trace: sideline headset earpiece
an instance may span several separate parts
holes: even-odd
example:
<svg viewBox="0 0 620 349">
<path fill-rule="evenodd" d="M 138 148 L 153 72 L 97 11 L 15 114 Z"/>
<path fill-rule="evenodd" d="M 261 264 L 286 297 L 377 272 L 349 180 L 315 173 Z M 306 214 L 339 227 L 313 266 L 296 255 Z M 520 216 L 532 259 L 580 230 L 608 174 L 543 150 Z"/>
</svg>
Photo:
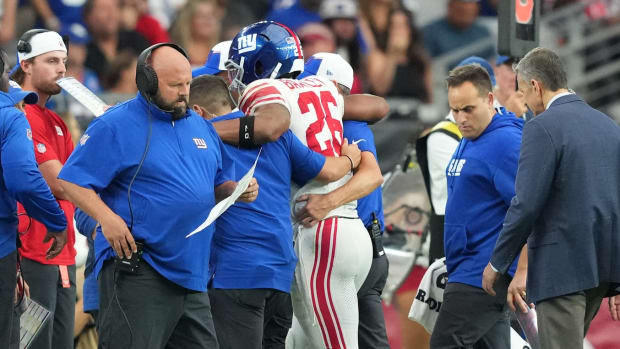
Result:
<svg viewBox="0 0 620 349">
<path fill-rule="evenodd" d="M 32 29 L 27 31 L 22 35 L 17 44 L 17 51 L 20 53 L 24 53 L 26 54 L 31 52 L 32 51 L 32 47 L 30 43 L 30 41 L 35 35 L 46 32 L 50 31 L 46 29 Z"/>
<path fill-rule="evenodd" d="M 154 45 L 153 45 L 146 49 L 139 55 L 136 70 L 136 84 L 139 91 L 147 100 L 152 101 L 152 98 L 157 94 L 158 88 L 158 78 L 154 69 L 146 63 L 153 51 L 161 47 L 166 46 L 173 48 L 189 59 L 188 55 L 181 47 L 173 43 L 159 43 Z"/>
</svg>

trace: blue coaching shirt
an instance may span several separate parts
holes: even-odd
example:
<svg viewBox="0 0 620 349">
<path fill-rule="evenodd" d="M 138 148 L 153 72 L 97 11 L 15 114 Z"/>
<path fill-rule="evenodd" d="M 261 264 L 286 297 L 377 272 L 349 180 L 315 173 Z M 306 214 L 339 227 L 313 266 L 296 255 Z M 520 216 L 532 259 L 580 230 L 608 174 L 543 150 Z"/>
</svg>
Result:
<svg viewBox="0 0 620 349">
<path fill-rule="evenodd" d="M 98 193 L 103 201 L 130 226 L 131 222 L 127 196 L 128 186 L 137 169 L 144 152 L 149 126 L 149 108 L 151 116 L 152 134 L 148 153 L 131 189 L 131 201 L 133 212 L 133 227 L 132 234 L 135 240 L 145 242 L 144 260 L 168 280 L 189 289 L 205 292 L 209 276 L 209 260 L 213 225 L 187 239 L 184 237 L 203 222 L 215 203 L 214 187 L 234 178 L 234 169 L 213 126 L 188 108 L 185 118 L 173 121 L 170 115 L 147 103 L 139 93 L 135 98 L 111 108 L 102 116 L 93 121 L 59 174 L 59 178 L 93 190 Z M 115 253 L 103 235 L 99 226 L 95 242 L 95 273 L 98 274 L 104 261 L 114 257 Z"/>
<path fill-rule="evenodd" d="M 357 209 L 359 217 L 363 222 L 365 227 L 369 227 L 372 223 L 372 213 L 375 212 L 380 224 L 382 233 L 384 229 L 384 218 L 382 200 L 382 191 L 381 187 L 379 187 L 365 197 L 357 200 Z M 343 129 L 344 137 L 348 139 L 351 143 L 361 139 L 365 139 L 357 144 L 361 151 L 365 151 L 372 152 L 375 158 L 377 158 L 374 136 L 371 130 L 365 122 L 353 121 L 343 121 Z"/>
<path fill-rule="evenodd" d="M 17 199 L 21 202 L 32 218 L 41 222 L 52 231 L 61 231 L 65 229 L 67 224 L 65 216 L 39 171 L 35 159 L 30 126 L 24 114 L 13 106 L 21 100 L 17 100 L 9 93 L 0 92 L 0 259 L 16 250 L 16 236 L 18 227 L 17 208 Z"/>
<path fill-rule="evenodd" d="M 264 144 L 256 168 L 254 176 L 260 184 L 260 193 L 253 203 L 234 203 L 216 222 L 216 231 L 213 242 L 212 267 L 214 271 L 212 288 L 235 289 L 269 288 L 289 293 L 297 260 L 293 246 L 292 224 L 290 214 L 291 178 L 300 185 L 317 176 L 326 161 L 324 156 L 311 150 L 301 143 L 291 131 L 287 130 L 277 141 Z M 226 144 L 224 145 L 235 160 L 235 172 L 240 175 L 246 173 L 252 165 L 260 149 L 240 149 Z M 213 122 L 242 117 L 243 112 L 235 112 L 213 120 Z"/>
</svg>

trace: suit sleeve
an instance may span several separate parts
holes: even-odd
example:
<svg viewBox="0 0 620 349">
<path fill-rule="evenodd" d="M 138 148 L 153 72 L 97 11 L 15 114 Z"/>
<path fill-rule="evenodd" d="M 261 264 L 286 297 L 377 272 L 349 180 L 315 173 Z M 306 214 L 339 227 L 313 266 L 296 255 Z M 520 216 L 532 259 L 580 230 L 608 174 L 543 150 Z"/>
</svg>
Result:
<svg viewBox="0 0 620 349">
<path fill-rule="evenodd" d="M 557 159 L 556 150 L 550 136 L 545 128 L 534 120 L 525 125 L 515 187 L 517 194 L 513 197 L 504 222 L 503 228 L 497 241 L 491 259 L 491 263 L 501 274 L 506 273 L 510 266 L 521 250 L 532 230 L 535 222 L 547 201 L 554 177 Z"/>
<path fill-rule="evenodd" d="M 2 140 L 1 153 L 2 174 L 7 188 L 24 207 L 31 217 L 44 224 L 48 230 L 56 232 L 66 229 L 67 223 L 64 213 L 55 199 L 37 167 L 31 141 L 28 137 L 30 127 L 24 115 L 15 109 L 5 120 L 6 131 Z"/>
</svg>

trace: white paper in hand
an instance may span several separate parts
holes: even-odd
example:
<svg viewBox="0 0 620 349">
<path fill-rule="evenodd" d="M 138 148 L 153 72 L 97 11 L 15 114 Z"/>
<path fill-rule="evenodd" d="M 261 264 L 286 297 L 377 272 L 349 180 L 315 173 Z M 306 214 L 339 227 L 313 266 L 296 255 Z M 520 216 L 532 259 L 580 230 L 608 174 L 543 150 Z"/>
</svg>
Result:
<svg viewBox="0 0 620 349">
<path fill-rule="evenodd" d="M 90 111 L 97 117 L 103 114 L 108 104 L 106 104 L 84 85 L 73 77 L 65 77 L 56 81 L 58 85 L 66 91 Z"/>
<path fill-rule="evenodd" d="M 235 203 L 235 202 L 248 187 L 253 177 L 254 173 L 262 148 L 261 148 L 253 165 L 247 173 L 239 180 L 235 189 L 232 194 L 215 205 L 204 222 L 185 237 L 187 238 L 203 230 L 207 227 L 212 223 L 232 205 Z"/>
</svg>

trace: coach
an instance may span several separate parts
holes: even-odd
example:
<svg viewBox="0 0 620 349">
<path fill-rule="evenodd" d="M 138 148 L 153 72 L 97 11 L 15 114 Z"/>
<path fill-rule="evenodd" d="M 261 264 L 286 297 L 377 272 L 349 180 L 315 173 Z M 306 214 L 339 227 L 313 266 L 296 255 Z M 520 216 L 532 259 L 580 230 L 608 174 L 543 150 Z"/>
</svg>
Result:
<svg viewBox="0 0 620 349">
<path fill-rule="evenodd" d="M 99 324 L 99 346 L 106 348 L 161 348 L 165 346 L 188 348 L 218 348 L 206 290 L 209 274 L 209 260 L 213 226 L 208 227 L 190 238 L 184 238 L 204 221 L 217 200 L 230 194 L 234 188 L 231 164 L 213 127 L 188 108 L 191 69 L 185 51 L 173 44 L 153 45 L 141 54 L 138 60 L 136 80 L 140 92 L 134 99 L 111 108 L 91 124 L 60 174 L 63 187 L 77 206 L 100 223 L 95 240 L 95 271 L 98 275 L 100 295 Z M 250 201 L 256 198 L 258 187 L 254 182 L 242 197 Z M 129 258 L 136 261 L 137 269 L 133 271 L 124 268 Z M 141 256 L 136 242 L 144 244 Z"/>
<path fill-rule="evenodd" d="M 505 273 L 527 239 L 529 262 L 527 281 L 527 299 L 536 303 L 541 348 L 582 348 L 584 336 L 604 297 L 613 295 L 620 280 L 620 173 L 620 128 L 611 118 L 587 105 L 584 101 L 568 90 L 566 74 L 559 57 L 549 49 L 537 48 L 529 52 L 516 67 L 519 90 L 523 92 L 527 105 L 537 116 L 525 125 L 516 183 L 516 191 L 489 264 L 485 269 L 483 285 L 489 293 L 496 278 Z"/>
</svg>

